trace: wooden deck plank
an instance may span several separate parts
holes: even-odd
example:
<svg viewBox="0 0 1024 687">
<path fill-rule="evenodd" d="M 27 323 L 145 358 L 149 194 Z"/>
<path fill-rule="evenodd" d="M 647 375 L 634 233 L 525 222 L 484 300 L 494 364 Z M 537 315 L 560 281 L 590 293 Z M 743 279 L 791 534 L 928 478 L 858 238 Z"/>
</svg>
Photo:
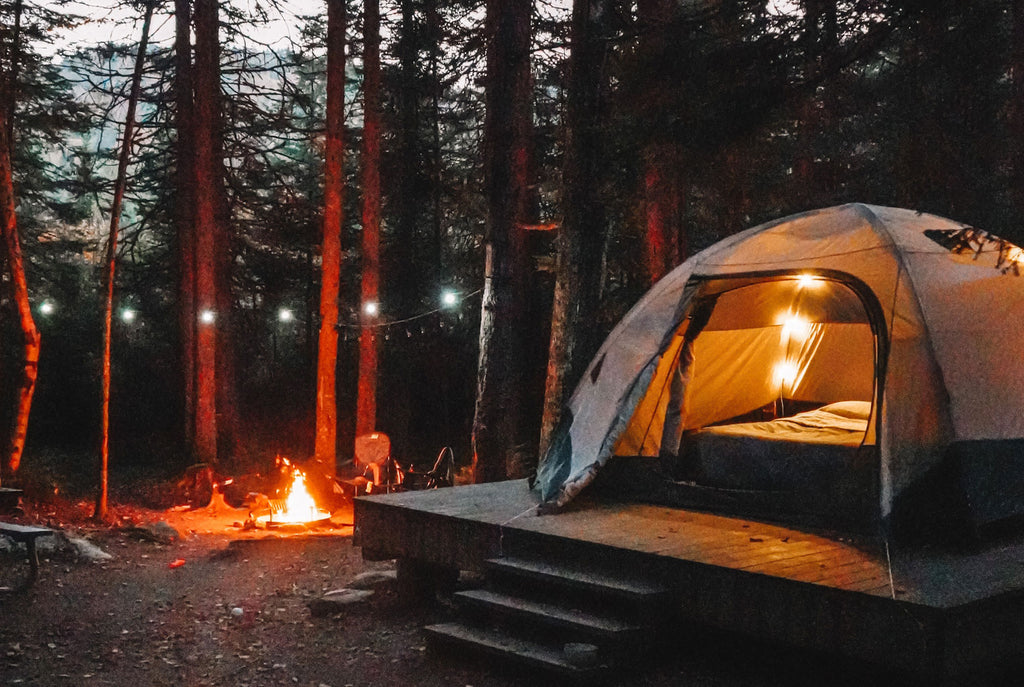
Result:
<svg viewBox="0 0 1024 687">
<path fill-rule="evenodd" d="M 802 566 L 810 563 L 833 562 L 858 557 L 847 548 L 837 545 L 832 547 L 825 546 L 812 551 L 804 555 L 793 557 L 789 559 L 770 562 L 764 564 L 765 570 L 758 571 L 772 574 L 783 574 L 785 570 Z"/>
<path fill-rule="evenodd" d="M 757 566 L 763 566 L 770 562 L 789 560 L 810 553 L 820 552 L 824 551 L 823 545 L 817 542 L 789 542 L 776 544 L 748 542 L 737 546 L 719 551 L 721 555 L 715 556 L 716 562 L 740 569 L 747 569 Z"/>
<path fill-rule="evenodd" d="M 798 581 L 819 584 L 842 588 L 845 584 L 863 580 L 865 575 L 878 579 L 887 578 L 889 574 L 874 561 L 868 560 L 855 561 L 833 567 L 799 569 L 790 573 L 787 577 Z"/>
<path fill-rule="evenodd" d="M 787 569 L 795 567 L 814 561 L 818 562 L 836 560 L 846 552 L 840 547 L 829 547 L 813 546 L 798 551 L 792 556 L 775 558 L 767 560 L 753 560 L 748 564 L 740 565 L 739 569 L 765 574 L 776 575 Z"/>
</svg>

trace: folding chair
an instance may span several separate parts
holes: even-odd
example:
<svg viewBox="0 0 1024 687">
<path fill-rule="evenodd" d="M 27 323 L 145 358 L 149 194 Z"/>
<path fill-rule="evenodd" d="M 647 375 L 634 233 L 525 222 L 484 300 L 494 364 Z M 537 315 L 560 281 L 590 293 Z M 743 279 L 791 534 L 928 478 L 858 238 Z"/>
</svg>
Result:
<svg viewBox="0 0 1024 687">
<path fill-rule="evenodd" d="M 402 483 L 402 474 L 391 458 L 391 445 L 390 438 L 382 432 L 374 432 L 356 437 L 355 444 L 354 463 L 357 476 L 353 479 L 342 481 L 352 487 L 355 495 L 371 493 L 378 491 L 390 492 Z"/>
</svg>

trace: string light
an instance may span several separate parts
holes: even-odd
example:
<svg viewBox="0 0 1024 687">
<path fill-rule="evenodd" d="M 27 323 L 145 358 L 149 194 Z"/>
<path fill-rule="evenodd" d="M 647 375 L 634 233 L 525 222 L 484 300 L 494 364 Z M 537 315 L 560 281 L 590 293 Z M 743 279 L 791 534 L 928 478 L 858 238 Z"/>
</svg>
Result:
<svg viewBox="0 0 1024 687">
<path fill-rule="evenodd" d="M 403 318 L 387 321 L 352 323 L 338 323 L 337 327 L 348 329 L 379 328 L 386 328 L 401 325 L 434 315 L 449 308 L 443 306 Z M 471 298 L 482 293 L 482 289 L 478 289 L 460 298 L 458 293 L 453 292 L 456 298 L 456 304 L 462 303 Z M 374 314 L 380 311 L 377 302 L 368 302 L 363 305 L 363 311 L 370 315 L 367 309 L 372 303 L 374 310 Z M 441 326 L 445 325 L 442 321 Z"/>
<path fill-rule="evenodd" d="M 200 322 L 208 325 L 214 323 L 215 319 L 215 314 L 213 310 L 205 309 L 200 312 L 199 317 Z"/>
<path fill-rule="evenodd" d="M 377 303 L 373 301 L 367 301 L 363 306 L 363 312 L 368 316 L 373 317 L 378 314 L 379 308 Z"/>
<path fill-rule="evenodd" d="M 43 316 L 48 316 L 54 313 L 56 309 L 56 305 L 52 301 L 46 300 L 41 303 L 39 307 L 39 311 Z"/>
<path fill-rule="evenodd" d="M 124 308 L 121 312 L 120 316 L 122 321 L 127 324 L 133 323 L 136 319 L 137 315 L 136 311 L 130 308 Z"/>
<path fill-rule="evenodd" d="M 290 309 L 286 308 L 281 308 L 278 312 L 278 320 L 281 322 L 289 322 L 293 321 L 294 317 L 293 313 Z"/>
<path fill-rule="evenodd" d="M 443 307 L 452 307 L 458 304 L 458 296 L 456 292 L 446 288 L 441 295 L 441 303 Z"/>
</svg>

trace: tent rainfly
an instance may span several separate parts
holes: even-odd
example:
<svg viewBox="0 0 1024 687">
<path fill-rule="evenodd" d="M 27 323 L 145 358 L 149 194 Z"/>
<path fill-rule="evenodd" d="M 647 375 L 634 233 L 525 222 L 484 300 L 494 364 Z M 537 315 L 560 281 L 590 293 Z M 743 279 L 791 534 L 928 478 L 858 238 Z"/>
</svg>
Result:
<svg viewBox="0 0 1024 687">
<path fill-rule="evenodd" d="M 614 472 L 625 482 L 646 484 L 639 474 L 656 475 L 660 501 L 670 492 L 680 505 L 763 512 L 779 520 L 791 515 L 851 518 L 868 527 L 882 526 L 908 532 L 953 519 L 970 531 L 1024 512 L 1024 251 L 986 232 L 942 218 L 905 209 L 849 204 L 772 221 L 726 239 L 697 254 L 659 281 L 617 325 L 596 355 L 568 403 L 537 476 L 543 509 L 557 510 L 597 478 Z"/>
</svg>

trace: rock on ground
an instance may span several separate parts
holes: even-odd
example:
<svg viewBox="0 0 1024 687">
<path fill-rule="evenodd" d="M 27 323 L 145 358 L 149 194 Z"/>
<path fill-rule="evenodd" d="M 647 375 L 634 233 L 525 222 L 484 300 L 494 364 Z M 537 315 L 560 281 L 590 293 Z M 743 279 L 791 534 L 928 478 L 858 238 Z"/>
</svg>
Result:
<svg viewBox="0 0 1024 687">
<path fill-rule="evenodd" d="M 66 535 L 67 540 L 76 552 L 79 558 L 92 562 L 100 562 L 112 560 L 113 556 L 88 540 L 83 538 Z"/>
<path fill-rule="evenodd" d="M 348 585 L 348 588 L 352 590 L 364 590 L 373 589 L 384 586 L 393 585 L 397 583 L 397 571 L 393 570 L 371 570 L 355 576 Z"/>
<path fill-rule="evenodd" d="M 375 594 L 370 590 L 365 590 L 344 588 L 327 592 L 322 597 L 309 601 L 310 614 L 315 617 L 321 617 L 342 612 L 348 607 L 365 601 Z"/>
</svg>

